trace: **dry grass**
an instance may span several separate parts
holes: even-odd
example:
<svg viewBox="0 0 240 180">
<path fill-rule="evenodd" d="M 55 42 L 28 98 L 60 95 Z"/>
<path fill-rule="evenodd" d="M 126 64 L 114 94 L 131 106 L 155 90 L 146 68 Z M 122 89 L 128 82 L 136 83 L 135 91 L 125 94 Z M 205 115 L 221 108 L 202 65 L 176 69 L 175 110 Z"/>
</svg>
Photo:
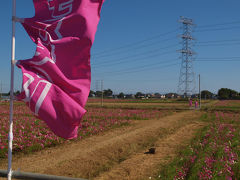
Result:
<svg viewBox="0 0 240 180">
<path fill-rule="evenodd" d="M 143 152 L 137 153 L 128 158 L 127 160 L 112 168 L 111 171 L 103 173 L 98 177 L 96 179 L 108 180 L 113 179 L 130 179 L 134 180 L 141 179 L 147 179 L 153 175 L 157 173 L 157 167 L 162 166 L 174 158 L 178 149 L 183 147 L 190 141 L 194 134 L 196 130 L 203 126 L 200 124 L 192 124 L 182 127 L 172 134 L 167 134 L 166 139 L 160 138 L 155 142 L 156 152 L 154 155 L 144 154 Z"/>
<path fill-rule="evenodd" d="M 173 156 L 176 148 L 175 144 L 181 144 L 192 137 L 194 130 L 202 125 L 194 123 L 196 119 L 200 116 L 200 112 L 194 111 L 187 111 L 158 119 L 143 121 L 136 121 L 130 126 L 112 130 L 106 133 L 84 139 L 84 140 L 71 143 L 48 149 L 26 156 L 15 156 L 13 160 L 13 169 L 18 169 L 19 167 L 22 171 L 42 173 L 65 176 L 74 177 L 89 178 L 91 179 L 95 177 L 101 179 L 118 179 L 118 177 L 123 177 L 119 179 L 136 179 L 132 177 L 146 177 L 154 169 L 155 165 L 164 161 L 169 156 Z M 157 153 L 151 159 L 149 155 L 142 154 L 145 150 L 154 145 L 157 146 Z M 6 165 L 6 161 L 0 164 L 0 168 L 5 169 Z"/>
</svg>

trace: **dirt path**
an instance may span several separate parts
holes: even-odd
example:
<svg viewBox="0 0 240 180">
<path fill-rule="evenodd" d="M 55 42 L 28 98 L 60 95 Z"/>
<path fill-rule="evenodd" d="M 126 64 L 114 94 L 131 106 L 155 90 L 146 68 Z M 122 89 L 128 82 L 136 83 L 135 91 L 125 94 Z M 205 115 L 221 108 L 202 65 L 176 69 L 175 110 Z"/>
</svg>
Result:
<svg viewBox="0 0 240 180">
<path fill-rule="evenodd" d="M 154 173 L 157 166 L 162 164 L 175 155 L 176 149 L 183 145 L 191 139 L 196 129 L 200 128 L 203 125 L 195 120 L 202 114 L 197 111 L 189 111 L 174 114 L 160 119 L 140 121 L 136 121 L 130 126 L 114 129 L 103 134 L 87 138 L 81 141 L 62 145 L 57 147 L 51 148 L 26 156 L 14 156 L 13 163 L 13 170 L 19 169 L 26 172 L 33 172 L 72 177 L 77 177 L 95 179 L 139 179 L 150 176 Z M 153 146 L 156 147 L 156 154 L 152 155 L 143 153 L 149 148 Z M 6 162 L 1 162 L 0 168 L 5 170 L 7 166 Z"/>
<path fill-rule="evenodd" d="M 152 176 L 156 174 L 159 167 L 164 165 L 176 155 L 176 150 L 184 146 L 188 142 L 189 142 L 193 135 L 196 130 L 202 125 L 198 123 L 194 124 L 187 125 L 179 129 L 173 134 L 172 134 L 165 139 L 160 139 L 155 143 L 156 151 L 155 155 L 149 154 L 147 155 L 142 152 L 135 154 L 125 161 L 114 167 L 108 172 L 103 173 L 98 177 L 94 179 L 103 179 L 101 180 L 112 179 L 148 179 Z"/>
</svg>

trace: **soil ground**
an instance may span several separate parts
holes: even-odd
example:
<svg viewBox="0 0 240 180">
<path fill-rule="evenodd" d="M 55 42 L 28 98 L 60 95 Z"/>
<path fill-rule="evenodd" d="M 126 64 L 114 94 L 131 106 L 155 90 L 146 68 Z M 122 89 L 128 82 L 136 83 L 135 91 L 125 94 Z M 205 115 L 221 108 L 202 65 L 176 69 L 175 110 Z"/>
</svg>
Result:
<svg viewBox="0 0 240 180">
<path fill-rule="evenodd" d="M 198 111 L 186 111 L 184 112 L 180 112 L 158 119 L 133 121 L 130 125 L 110 130 L 110 131 L 93 136 L 80 141 L 75 141 L 27 155 L 20 154 L 13 157 L 13 170 L 18 170 L 26 172 L 41 173 L 62 176 L 83 178 L 90 179 L 116 180 L 127 179 L 146 179 L 155 174 L 159 168 L 176 156 L 177 151 L 184 146 L 193 138 L 195 131 L 204 126 L 198 119 L 202 113 Z M 156 154 L 145 154 L 151 146 L 156 148 Z M 6 169 L 7 165 L 7 159 L 0 163 L 0 169 Z"/>
</svg>

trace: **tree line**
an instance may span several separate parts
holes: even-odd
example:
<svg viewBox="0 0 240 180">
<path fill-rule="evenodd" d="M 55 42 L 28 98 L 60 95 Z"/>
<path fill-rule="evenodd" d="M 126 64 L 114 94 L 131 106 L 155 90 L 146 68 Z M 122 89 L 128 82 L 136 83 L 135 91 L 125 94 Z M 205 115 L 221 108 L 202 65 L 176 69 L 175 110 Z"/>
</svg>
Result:
<svg viewBox="0 0 240 180">
<path fill-rule="evenodd" d="M 226 99 L 232 100 L 236 100 L 240 99 L 240 93 L 234 90 L 227 88 L 221 88 L 220 90 L 219 88 L 217 95 L 216 95 L 211 92 L 207 90 L 201 91 L 201 96 L 204 100 L 204 98 L 207 99 L 211 99 L 215 97 L 221 100 L 228 100 Z"/>
<path fill-rule="evenodd" d="M 128 98 L 149 98 L 153 97 L 160 98 L 161 96 L 161 94 L 157 93 L 151 94 L 147 94 L 140 92 L 135 93 L 137 94 L 125 94 L 122 92 L 116 95 L 113 95 L 113 91 L 110 89 L 105 89 L 107 90 L 93 92 L 95 91 L 90 90 L 89 97 L 111 97 L 116 97 L 121 99 Z M 218 99 L 223 100 L 230 99 L 234 100 L 235 99 L 240 99 L 240 93 L 234 90 L 227 88 L 223 88 L 219 89 L 217 94 L 215 94 L 207 90 L 205 90 L 201 91 L 201 98 L 204 99 Z M 169 94 L 174 94 L 175 99 L 177 97 L 179 96 L 175 93 L 169 93 L 167 94 L 166 93 L 166 98 L 171 97 L 167 95 Z M 199 96 L 199 94 L 194 95 L 197 96 Z"/>
<path fill-rule="evenodd" d="M 148 94 L 150 93 L 146 94 L 141 92 L 137 92 L 136 94 L 125 94 L 122 92 L 116 95 L 113 95 L 113 91 L 110 89 L 105 89 L 107 90 L 99 91 L 95 91 L 90 90 L 89 97 L 102 97 L 102 96 L 106 98 L 107 97 L 112 98 L 114 97 L 122 99 L 127 98 L 150 98 L 154 97 L 157 98 L 161 98 L 161 94 L 160 93 Z M 219 89 L 217 94 L 215 94 L 207 90 L 205 90 L 201 91 L 201 98 L 204 99 L 213 99 L 228 100 L 226 99 L 235 100 L 240 100 L 240 92 L 227 88 L 223 88 Z M 175 98 L 179 96 L 175 93 L 168 93 L 167 95 L 166 93 L 166 98 L 173 97 Z M 6 96 L 10 96 L 10 92 L 8 93 L 0 93 L 0 97 Z M 14 94 L 15 96 L 21 93 L 19 92 L 21 91 L 15 91 Z M 199 94 L 196 94 L 196 96 L 199 96 Z"/>
</svg>

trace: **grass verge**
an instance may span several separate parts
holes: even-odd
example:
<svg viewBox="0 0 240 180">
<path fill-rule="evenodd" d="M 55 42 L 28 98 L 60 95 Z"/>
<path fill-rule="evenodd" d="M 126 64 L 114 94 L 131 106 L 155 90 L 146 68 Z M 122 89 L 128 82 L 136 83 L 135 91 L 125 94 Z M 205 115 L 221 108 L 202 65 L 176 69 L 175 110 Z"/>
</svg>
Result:
<svg viewBox="0 0 240 180">
<path fill-rule="evenodd" d="M 205 113 L 201 118 L 202 121 L 208 122 L 210 123 L 199 131 L 191 142 L 189 146 L 182 150 L 179 150 L 178 154 L 174 160 L 164 167 L 160 167 L 160 170 L 155 177 L 155 179 L 175 179 L 173 180 L 182 179 L 238 179 L 240 176 L 240 164 L 239 160 L 240 152 L 240 134 L 239 130 L 240 128 L 239 117 L 232 114 L 226 114 L 217 112 L 215 113 Z"/>
</svg>

